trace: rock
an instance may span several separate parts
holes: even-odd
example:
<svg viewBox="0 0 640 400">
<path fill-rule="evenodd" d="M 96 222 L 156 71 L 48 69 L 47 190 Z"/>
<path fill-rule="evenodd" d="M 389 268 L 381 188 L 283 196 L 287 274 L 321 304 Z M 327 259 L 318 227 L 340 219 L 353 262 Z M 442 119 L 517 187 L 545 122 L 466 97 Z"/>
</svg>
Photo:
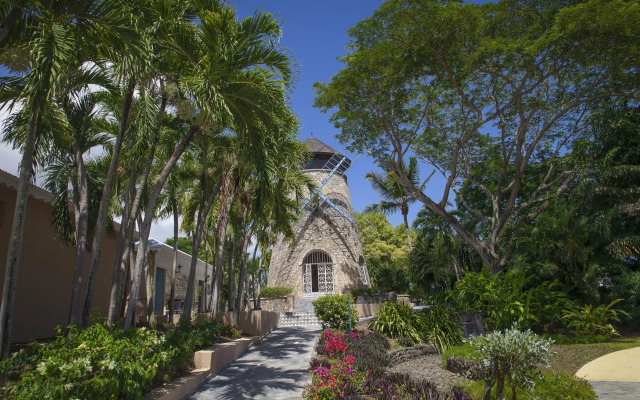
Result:
<svg viewBox="0 0 640 400">
<path fill-rule="evenodd" d="M 481 362 L 469 360 L 460 357 L 450 356 L 446 358 L 446 366 L 447 370 L 464 376 L 472 380 L 484 380 L 490 376 L 490 371 L 483 366 Z"/>
</svg>

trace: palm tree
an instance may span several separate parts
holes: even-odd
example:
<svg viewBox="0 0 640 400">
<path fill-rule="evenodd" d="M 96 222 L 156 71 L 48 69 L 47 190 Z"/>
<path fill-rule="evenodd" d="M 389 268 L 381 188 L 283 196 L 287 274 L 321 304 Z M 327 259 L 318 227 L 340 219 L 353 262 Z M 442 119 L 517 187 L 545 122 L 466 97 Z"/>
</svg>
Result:
<svg viewBox="0 0 640 400">
<path fill-rule="evenodd" d="M 231 128 L 237 134 L 241 134 L 246 130 L 247 120 L 258 118 L 268 122 L 273 111 L 286 106 L 286 85 L 290 82 L 291 74 L 289 58 L 276 46 L 280 31 L 278 23 L 268 14 L 257 14 L 236 23 L 234 11 L 227 5 L 215 2 L 202 5 L 208 8 L 198 10 L 200 23 L 197 27 L 200 40 L 192 44 L 189 52 L 192 60 L 199 60 L 192 64 L 193 68 L 181 77 L 181 86 L 193 101 L 194 109 L 199 111 L 191 120 L 189 130 L 176 145 L 173 153 L 159 175 L 150 193 L 140 233 L 141 239 L 134 269 L 130 300 L 125 318 L 125 329 L 130 327 L 135 311 L 148 239 L 155 208 L 161 191 L 173 168 L 197 132 L 204 126 Z"/>
<path fill-rule="evenodd" d="M 416 201 L 415 197 L 407 192 L 391 168 L 383 166 L 384 174 L 370 172 L 366 176 L 374 189 L 384 200 L 379 203 L 373 204 L 365 208 L 365 212 L 380 212 L 387 215 L 400 211 L 403 217 L 409 249 L 411 252 L 412 246 L 410 231 L 410 227 L 408 223 L 408 217 L 409 206 Z M 416 187 L 420 186 L 421 190 L 431 176 L 421 185 L 419 182 L 419 167 L 416 157 L 411 157 L 408 166 L 402 165 L 401 167 L 407 177 Z"/>
<path fill-rule="evenodd" d="M 71 129 L 69 134 L 51 129 L 51 135 L 54 139 L 51 158 L 53 159 L 48 166 L 45 187 L 55 195 L 56 201 L 54 205 L 54 221 L 62 237 L 67 243 L 74 244 L 76 249 L 69 324 L 80 321 L 81 286 L 84 269 L 88 233 L 96 218 L 95 196 L 100 196 L 100 190 L 97 186 L 97 179 L 88 172 L 84 154 L 96 146 L 107 146 L 110 138 L 99 131 L 94 123 L 98 113 L 98 101 L 92 93 L 79 94 L 72 92 L 61 100 L 60 104 Z M 69 216 L 69 203 L 74 204 L 74 217 Z M 75 218 L 75 225 L 70 222 Z M 45 125 L 44 129 L 51 128 Z"/>
<path fill-rule="evenodd" d="M 26 31 L 5 36 L 2 44 L 4 48 L 20 45 L 27 46 L 30 50 L 27 73 L 20 77 L 3 79 L 1 83 L 0 103 L 4 107 L 9 105 L 12 110 L 22 108 L 11 118 L 11 127 L 5 131 L 8 137 L 23 137 L 22 141 L 14 141 L 21 150 L 23 155 L 20 167 L 20 181 L 16 197 L 16 203 L 10 239 L 0 315 L 0 356 L 5 359 L 9 355 L 14 297 L 16 286 L 26 208 L 28 186 L 38 161 L 34 156 L 38 151 L 43 152 L 47 142 L 44 137 L 39 138 L 40 126 L 45 122 L 60 131 L 69 129 L 62 112 L 55 102 L 65 88 L 69 74 L 85 61 L 96 60 L 93 49 L 83 44 L 99 40 L 114 43 L 120 39 L 117 28 L 126 26 L 129 22 L 128 13 L 122 10 L 122 3 L 114 1 L 105 1 L 97 5 L 92 2 L 59 1 L 43 4 L 33 4 L 21 14 L 30 23 L 25 25 Z"/>
</svg>

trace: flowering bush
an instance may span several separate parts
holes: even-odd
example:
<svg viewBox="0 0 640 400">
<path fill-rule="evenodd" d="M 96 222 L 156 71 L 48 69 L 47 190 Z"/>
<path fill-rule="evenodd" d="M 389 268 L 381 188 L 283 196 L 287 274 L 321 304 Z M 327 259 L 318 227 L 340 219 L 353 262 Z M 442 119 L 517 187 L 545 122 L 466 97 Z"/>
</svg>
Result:
<svg viewBox="0 0 640 400">
<path fill-rule="evenodd" d="M 414 381 L 409 376 L 398 374 L 384 375 L 384 369 L 388 362 L 388 353 L 389 343 L 385 337 L 375 332 L 351 333 L 351 342 L 348 334 L 328 330 L 321 333 L 316 349 L 318 356 L 311 362 L 313 378 L 313 382 L 303 394 L 303 399 L 341 399 L 345 398 L 390 399 L 461 400 L 470 400 L 459 388 L 450 393 L 440 393 L 430 382 Z"/>
</svg>

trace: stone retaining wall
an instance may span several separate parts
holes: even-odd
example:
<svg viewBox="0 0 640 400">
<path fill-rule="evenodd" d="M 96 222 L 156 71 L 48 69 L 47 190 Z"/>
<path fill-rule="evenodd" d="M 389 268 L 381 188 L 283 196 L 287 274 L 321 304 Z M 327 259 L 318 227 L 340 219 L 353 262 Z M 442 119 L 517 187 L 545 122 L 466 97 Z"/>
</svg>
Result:
<svg viewBox="0 0 640 400">
<path fill-rule="evenodd" d="M 389 354 L 390 365 L 393 366 L 424 355 L 429 354 L 438 354 L 436 347 L 432 343 L 427 343 L 417 346 L 404 348 L 392 351 Z"/>
</svg>

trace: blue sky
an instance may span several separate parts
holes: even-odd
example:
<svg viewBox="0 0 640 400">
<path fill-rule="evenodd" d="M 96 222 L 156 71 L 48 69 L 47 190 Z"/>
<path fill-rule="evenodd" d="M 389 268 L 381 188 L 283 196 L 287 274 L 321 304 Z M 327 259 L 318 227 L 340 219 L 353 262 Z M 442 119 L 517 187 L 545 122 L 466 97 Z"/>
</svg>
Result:
<svg viewBox="0 0 640 400">
<path fill-rule="evenodd" d="M 236 9 L 239 16 L 247 16 L 258 10 L 274 13 L 281 22 L 283 33 L 281 44 L 288 49 L 298 65 L 299 77 L 291 96 L 291 104 L 296 114 L 301 119 L 300 140 L 306 140 L 312 131 L 315 137 L 345 154 L 349 154 L 334 136 L 339 132 L 329 121 L 329 115 L 312 106 L 315 97 L 312 85 L 316 82 L 326 82 L 343 67 L 337 58 L 346 54 L 345 48 L 349 40 L 347 31 L 358 22 L 370 16 L 384 2 L 380 0 L 312 1 L 270 0 L 241 0 L 236 2 Z M 363 155 L 353 162 L 347 173 L 353 206 L 356 211 L 361 211 L 368 205 L 381 200 L 365 178 L 366 173 L 379 170 L 371 159 Z M 388 217 L 392 224 L 396 225 L 402 223 L 402 217 L 399 213 Z M 416 203 L 410 209 L 410 222 L 414 218 L 422 205 Z M 358 155 L 350 155 L 353 161 Z"/>
</svg>

